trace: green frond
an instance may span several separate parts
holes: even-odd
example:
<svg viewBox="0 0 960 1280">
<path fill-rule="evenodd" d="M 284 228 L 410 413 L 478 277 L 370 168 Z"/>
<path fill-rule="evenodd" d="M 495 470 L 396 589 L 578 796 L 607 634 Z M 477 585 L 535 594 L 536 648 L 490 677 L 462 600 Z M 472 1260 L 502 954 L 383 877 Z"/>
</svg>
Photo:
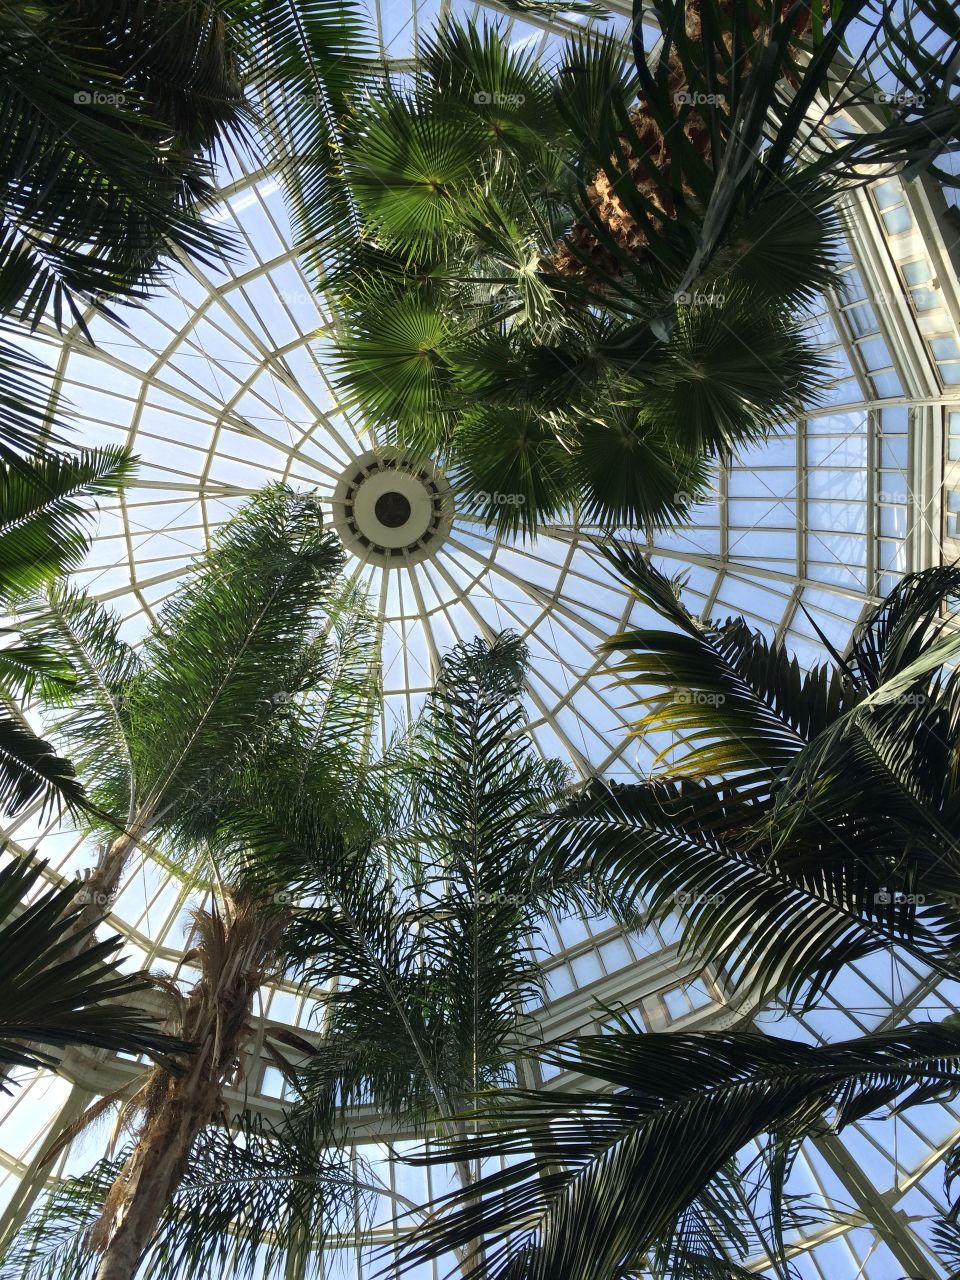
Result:
<svg viewBox="0 0 960 1280">
<path fill-rule="evenodd" d="M 519 158 L 541 160 L 545 152 L 562 146 L 568 138 L 555 104 L 552 79 L 531 48 L 510 46 L 499 25 L 485 20 L 481 26 L 450 21 L 419 42 L 421 74 L 430 79 L 431 104 L 439 111 L 452 96 L 482 128 L 489 148 L 505 149 Z"/>
<path fill-rule="evenodd" d="M 71 762 L 58 754 L 52 744 L 35 733 L 19 719 L 0 709 L 0 810 L 7 816 L 15 816 L 38 798 L 42 798 L 44 815 L 53 809 L 79 810 L 85 803 L 85 794 Z"/>
<path fill-rule="evenodd" d="M 265 740 L 276 699 L 291 692 L 290 683 L 303 649 L 314 641 L 344 556 L 337 537 L 323 527 L 319 501 L 278 484 L 267 487 L 217 533 L 191 574 L 160 611 L 159 625 L 143 645 L 142 669 L 125 691 L 133 771 L 141 801 L 154 807 L 157 820 L 168 825 L 172 838 L 198 838 L 210 830 L 223 803 L 223 779 L 248 759 L 257 742 Z"/>
<path fill-rule="evenodd" d="M 343 145 L 349 133 L 353 104 L 381 77 L 375 66 L 376 40 L 366 9 L 356 0 L 268 0 L 257 9 L 257 86 L 269 132 L 264 140 L 267 154 L 279 171 L 290 202 L 297 242 L 301 245 L 310 275 L 320 284 L 352 258 L 361 243 L 361 223 L 355 199 L 343 179 Z"/>
<path fill-rule="evenodd" d="M 134 299 L 143 295 L 162 273 L 161 260 L 171 244 L 207 264 L 222 258 L 230 239 L 202 216 L 215 197 L 209 149 L 242 131 L 246 111 L 235 23 L 225 23 L 215 7 L 197 3 L 179 7 L 175 23 L 164 5 L 151 12 L 123 2 L 107 12 L 88 13 L 76 6 L 66 13 L 45 4 L 6 10 L 0 20 L 0 67 L 3 73 L 2 113 L 7 125 L 0 140 L 0 177 L 4 184 L 4 215 L 0 232 L 0 312 L 35 327 L 48 310 L 58 327 L 83 322 L 83 306 L 111 298 Z"/>
<path fill-rule="evenodd" d="M 860 833 L 810 822 L 813 833 L 806 844 L 790 845 L 775 856 L 769 841 L 760 841 L 769 810 L 766 785 L 755 790 L 748 782 L 725 784 L 679 778 L 609 789 L 600 783 L 571 800 L 553 818 L 540 855 L 548 868 L 564 868 L 605 886 L 611 896 L 635 903 L 649 921 L 662 922 L 677 914 L 683 915 L 682 953 L 721 965 L 731 987 L 759 998 L 779 991 L 786 1003 L 811 1002 L 847 964 L 895 943 L 945 975 L 957 972 L 955 949 L 960 941 L 960 915 L 946 885 L 930 878 L 926 900 L 918 904 L 908 868 L 891 868 L 883 845 L 874 848 Z"/>
<path fill-rule="evenodd" d="M 361 128 L 346 149 L 347 178 L 359 206 L 367 235 L 386 247 L 414 258 L 442 254 L 446 237 L 456 232 L 463 207 L 476 203 L 482 189 L 483 169 L 489 148 L 488 136 L 477 113 L 444 98 L 442 111 L 425 112 L 407 97 L 388 95 L 367 107 Z"/>
<path fill-rule="evenodd" d="M 607 649 L 628 655 L 617 665 L 618 681 L 641 694 L 637 701 L 648 709 L 634 730 L 642 735 L 675 734 L 664 770 L 674 775 L 707 775 L 740 771 L 770 773 L 796 758 L 806 743 L 831 724 L 837 715 L 854 701 L 840 675 L 830 676 L 824 668 L 805 675 L 780 642 L 770 643 L 735 618 L 718 625 L 694 617 L 687 611 L 674 587 L 637 548 L 615 544 L 607 548 L 608 558 L 636 596 L 674 629 L 643 628 L 616 635 L 604 644 Z M 664 693 L 647 692 L 650 686 L 666 688 Z"/>
<path fill-rule="evenodd" d="M 430 296 L 411 290 L 403 295 L 374 299 L 348 314 L 345 335 L 338 340 L 335 363 L 346 401 L 361 410 L 372 425 L 394 426 L 399 442 L 435 449 L 445 437 L 451 417 L 451 361 L 454 355 L 455 330 L 451 320 L 435 304 Z"/>
<path fill-rule="evenodd" d="M 401 1253 L 404 1270 L 473 1241 L 483 1241 L 483 1262 L 466 1270 L 467 1280 L 543 1280 L 561 1275 L 567 1280 L 613 1280 L 641 1264 L 646 1252 L 740 1150 L 768 1133 L 772 1186 L 800 1140 L 831 1123 L 838 1129 L 881 1108 L 909 1106 L 960 1087 L 960 1035 L 944 1024 L 917 1026 L 816 1048 L 753 1033 L 619 1034 L 581 1039 L 546 1055 L 560 1067 L 614 1088 L 615 1092 L 511 1092 L 469 1119 L 485 1123 L 487 1133 L 443 1144 L 443 1154 L 426 1157 L 425 1162 L 499 1158 L 503 1168 L 429 1206 L 441 1215 L 415 1231 Z"/>
<path fill-rule="evenodd" d="M 694 451 L 685 451 L 671 434 L 652 422 L 646 422 L 627 410 L 613 411 L 602 419 L 587 417 L 581 422 L 572 451 L 572 466 L 580 485 L 579 506 L 582 520 L 606 527 L 660 528 L 684 518 L 693 502 L 706 488 L 710 473 L 706 459 Z"/>
<path fill-rule="evenodd" d="M 498 534 L 533 533 L 542 522 L 565 517 L 577 495 L 573 461 L 548 425 L 529 409 L 478 405 L 465 411 L 452 444 L 453 474 L 460 502 L 488 523 L 493 524 Z"/>
<path fill-rule="evenodd" d="M 135 651 L 119 637 L 120 619 L 79 590 L 57 582 L 44 595 L 26 603 L 16 617 L 17 629 L 28 642 L 57 657 L 70 674 L 67 682 L 42 685 L 38 690 L 41 703 L 51 714 L 50 732 L 68 751 L 81 777 L 89 780 L 99 807 L 122 821 L 132 813 L 137 795 L 130 751 L 131 728 L 126 703 L 126 691 L 142 667 Z"/>
<path fill-rule="evenodd" d="M 820 387 L 830 372 L 830 361 L 809 337 L 801 320 L 786 313 L 773 317 L 744 293 L 726 295 L 717 288 L 707 293 L 691 292 L 691 303 L 678 306 L 676 326 L 669 342 L 663 348 L 656 373 L 637 388 L 637 400 L 645 416 L 676 436 L 686 448 L 722 450 L 764 435 L 773 426 L 790 424 L 820 402 Z"/>
<path fill-rule="evenodd" d="M 46 413 L 43 407 L 50 397 L 50 370 L 15 341 L 9 341 L 7 335 L 16 334 L 17 327 L 0 316 L 0 464 L 7 466 L 22 462 L 24 456 L 37 455 L 47 448 L 63 445 L 63 422 Z"/>
<path fill-rule="evenodd" d="M 119 934 L 97 941 L 93 936 L 96 924 L 76 928 L 82 909 L 76 882 L 60 888 L 39 886 L 45 865 L 16 857 L 0 868 L 0 976 L 5 996 L 0 1025 L 0 1062 L 8 1065 L 57 1068 L 56 1051 L 71 1045 L 87 1045 L 135 1054 L 146 1053 L 175 1069 L 173 1055 L 191 1049 L 181 1040 L 160 1033 L 156 1022 L 130 1001 L 150 988 L 149 978 L 141 974 L 124 975 L 118 969 Z"/>
<path fill-rule="evenodd" d="M 32 592 L 43 583 L 78 566 L 90 545 L 90 522 L 96 511 L 97 498 L 114 497 L 132 477 L 136 464 L 126 449 L 88 450 L 74 456 L 47 453 L 29 460 L 22 459 L 0 464 L 0 599 L 6 600 Z"/>
<path fill-rule="evenodd" d="M 229 1264 L 233 1275 L 249 1277 L 284 1262 L 286 1254 L 302 1236 L 319 1252 L 332 1232 L 362 1228 L 368 1215 L 369 1194 L 308 1112 L 286 1117 L 273 1124 L 244 1112 L 232 1119 L 229 1128 L 208 1127 L 201 1131 L 191 1149 L 188 1170 L 165 1210 L 144 1264 L 151 1280 L 176 1280 L 188 1271 L 200 1275 L 224 1273 Z M 99 1265 L 101 1255 L 88 1242 L 101 1207 L 129 1155 L 129 1146 L 115 1159 L 102 1159 L 82 1174 L 55 1183 L 39 1208 L 29 1217 L 0 1260 L 1 1280 L 21 1280 L 27 1274 L 35 1280 L 88 1280 Z"/>
</svg>

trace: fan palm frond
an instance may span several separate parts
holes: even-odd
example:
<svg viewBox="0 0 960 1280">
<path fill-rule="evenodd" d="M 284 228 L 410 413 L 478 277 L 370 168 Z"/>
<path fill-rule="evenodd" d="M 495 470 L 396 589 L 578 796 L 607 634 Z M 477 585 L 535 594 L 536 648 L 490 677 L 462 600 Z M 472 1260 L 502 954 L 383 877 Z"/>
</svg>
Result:
<svg viewBox="0 0 960 1280">
<path fill-rule="evenodd" d="M 155 1021 L 130 1002 L 151 986 L 146 975 L 120 973 L 116 954 L 122 941 L 118 934 L 96 942 L 90 928 L 76 929 L 81 908 L 77 884 L 40 887 L 44 864 L 17 857 L 0 867 L 0 975 L 6 996 L 0 1026 L 0 1062 L 8 1066 L 56 1068 L 59 1062 L 56 1051 L 71 1045 L 85 1045 L 150 1055 L 175 1070 L 175 1054 L 191 1050 L 182 1039 L 161 1034 Z"/>
</svg>

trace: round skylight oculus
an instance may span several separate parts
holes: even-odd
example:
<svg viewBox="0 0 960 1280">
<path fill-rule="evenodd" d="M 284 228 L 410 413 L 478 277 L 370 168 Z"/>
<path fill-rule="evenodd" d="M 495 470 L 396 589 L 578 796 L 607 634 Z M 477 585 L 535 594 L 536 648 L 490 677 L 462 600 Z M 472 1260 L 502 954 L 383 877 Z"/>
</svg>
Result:
<svg viewBox="0 0 960 1280">
<path fill-rule="evenodd" d="M 411 458 L 398 450 L 376 449 L 351 462 L 336 485 L 333 497 L 333 523 L 346 549 L 360 559 L 383 565 L 417 564 L 430 556 L 444 543 L 453 523 L 454 505 L 452 489 L 440 470 L 432 462 Z"/>
</svg>

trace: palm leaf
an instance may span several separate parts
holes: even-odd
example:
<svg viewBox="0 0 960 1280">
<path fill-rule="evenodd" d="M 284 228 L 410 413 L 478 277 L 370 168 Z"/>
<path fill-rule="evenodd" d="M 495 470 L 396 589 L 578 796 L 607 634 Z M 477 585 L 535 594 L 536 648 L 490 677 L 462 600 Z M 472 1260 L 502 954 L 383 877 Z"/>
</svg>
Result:
<svg viewBox="0 0 960 1280">
<path fill-rule="evenodd" d="M 155 1022 L 128 1001 L 150 988 L 150 982 L 144 975 L 119 973 L 116 953 L 122 941 L 116 934 L 98 942 L 93 939 L 93 927 L 76 928 L 82 906 L 77 897 L 77 884 L 45 888 L 20 909 L 21 903 L 38 886 L 45 865 L 18 858 L 0 867 L 0 976 L 6 993 L 0 1028 L 0 1062 L 14 1066 L 55 1068 L 59 1061 L 53 1050 L 73 1045 L 86 1045 L 138 1054 L 146 1053 L 176 1070 L 171 1054 L 190 1050 L 189 1044 L 158 1032 Z M 90 944 L 77 949 L 77 941 Z"/>
<path fill-rule="evenodd" d="M 312 277 L 319 282 L 356 255 L 362 235 L 356 203 L 342 176 L 344 138 L 352 102 L 380 72 L 372 70 L 374 39 L 367 13 L 355 0 L 269 0 L 259 8 L 260 39 L 255 48 L 263 61 L 260 91 L 264 98 L 264 114 L 272 126 L 272 135 L 266 139 L 267 154 L 279 169 L 291 203 L 297 242 L 301 245 Z"/>
<path fill-rule="evenodd" d="M 555 432 L 530 409 L 479 405 L 465 412 L 453 438 L 454 467 L 451 472 L 463 505 L 488 523 L 493 524 L 500 535 L 522 532 L 532 534 L 544 520 L 562 519 L 571 507 L 577 493 L 571 457 L 556 437 Z"/>
<path fill-rule="evenodd" d="M 224 778 L 243 765 L 267 734 L 281 694 L 294 694 L 320 656 L 311 650 L 343 556 L 337 537 L 324 529 L 318 501 L 278 485 L 267 487 L 216 534 L 188 578 L 162 608 L 157 629 L 145 640 L 139 668 L 108 675 L 107 686 L 122 678 L 122 720 L 116 721 L 114 692 L 99 704 L 109 720 L 91 719 L 83 703 L 63 717 L 60 729 L 84 758 L 90 783 L 103 788 L 103 807 L 119 805 L 117 758 L 97 760 L 96 748 L 117 730 L 125 734 L 137 799 L 175 840 L 196 840 L 211 832 L 225 803 Z"/>
<path fill-rule="evenodd" d="M 45 448 L 63 444 L 62 424 L 41 408 L 50 397 L 49 371 L 42 363 L 16 343 L 8 340 L 6 335 L 16 332 L 16 326 L 0 318 L 0 464 L 7 466 L 19 463 L 24 455 L 40 454 Z"/>
<path fill-rule="evenodd" d="M 688 922 L 684 945 L 722 962 L 733 981 L 765 993 L 782 985 L 790 1002 L 804 994 L 808 1003 L 848 962 L 895 942 L 944 973 L 953 973 L 960 926 L 954 832 L 960 805 L 954 759 L 960 688 L 949 663 L 958 646 L 939 612 L 957 588 L 956 571 L 935 570 L 908 579 L 858 628 L 848 658 L 804 674 L 782 645 L 753 632 L 738 618 L 716 625 L 690 615 L 673 585 L 636 550 L 614 546 L 608 553 L 641 602 L 654 610 L 674 629 L 643 628 L 612 638 L 611 647 L 629 652 L 619 671 L 624 684 L 663 685 L 667 692 L 644 692 L 640 733 L 677 736 L 660 754 L 661 776 L 635 787 L 595 787 L 570 802 L 555 821 L 544 855 L 558 864 L 579 860 L 584 870 L 643 902 L 656 920 L 682 907 Z"/>
<path fill-rule="evenodd" d="M 0 466 L 0 599 L 33 591 L 43 582 L 77 567 L 91 544 L 87 528 L 98 498 L 114 496 L 131 478 L 135 465 L 128 451 L 116 448 L 85 451 L 74 457 L 48 453 L 33 459 Z"/>
<path fill-rule="evenodd" d="M 127 2 L 94 14 L 75 4 L 64 12 L 43 6 L 6 10 L 0 20 L 0 65 L 2 69 L 0 172 L 5 187 L 4 216 L 0 232 L 0 311 L 35 327 L 48 310 L 59 327 L 69 318 L 83 326 L 82 302 L 139 297 L 157 276 L 160 257 L 171 244 L 204 262 L 221 258 L 230 240 L 201 216 L 215 196 L 208 149 L 240 129 L 246 113 L 238 62 L 237 24 L 223 22 L 223 7 L 198 2 L 148 11 Z"/>
<path fill-rule="evenodd" d="M 842 674 L 819 669 L 805 675 L 780 642 L 770 643 L 735 618 L 718 625 L 694 617 L 683 604 L 675 584 L 658 571 L 638 548 L 612 543 L 605 552 L 638 601 L 653 610 L 674 629 L 644 628 L 618 634 L 605 643 L 605 648 L 630 655 L 617 665 L 618 681 L 628 687 L 666 686 L 666 693 L 644 693 L 640 700 L 649 710 L 636 727 L 638 733 L 655 735 L 666 732 L 681 735 L 680 742 L 670 748 L 669 773 L 695 776 L 742 771 L 771 773 L 797 757 L 807 742 L 834 722 L 840 711 L 854 700 L 845 692 Z"/>
<path fill-rule="evenodd" d="M 359 408 L 373 424 L 395 428 L 400 442 L 432 450 L 443 440 L 450 415 L 451 363 L 453 358 L 455 329 L 427 292 L 413 290 L 399 296 L 391 288 L 390 296 L 374 295 L 347 315 L 345 335 L 338 340 L 335 359 L 340 385 L 345 388 L 345 401 Z"/>
<path fill-rule="evenodd" d="M 45 594 L 25 603 L 16 615 L 17 627 L 25 640 L 64 664 L 70 676 L 64 683 L 45 684 L 38 690 L 42 704 L 52 713 L 51 732 L 66 746 L 81 775 L 96 777 L 98 796 L 107 810 L 130 819 L 135 808 L 136 790 L 130 748 L 131 729 L 125 693 L 143 666 L 138 655 L 119 635 L 121 620 L 80 590 L 57 582 Z"/>
<path fill-rule="evenodd" d="M 415 1231 L 402 1253 L 407 1268 L 482 1238 L 484 1263 L 467 1271 L 467 1280 L 543 1280 L 562 1275 L 568 1280 L 614 1280 L 639 1265 L 646 1251 L 732 1157 L 752 1140 L 771 1133 L 772 1161 L 783 1164 L 798 1141 L 831 1123 L 837 1129 L 885 1106 L 906 1107 L 960 1087 L 960 1034 L 950 1027 L 930 1024 L 815 1048 L 754 1034 L 625 1034 L 581 1039 L 548 1055 L 559 1066 L 614 1087 L 615 1093 L 510 1091 L 497 1105 L 470 1117 L 494 1129 L 465 1141 L 446 1143 L 442 1160 L 494 1158 L 505 1162 L 501 1169 L 430 1207 L 444 1210 L 442 1217 Z"/>
<path fill-rule="evenodd" d="M 226 1128 L 204 1128 L 192 1147 L 188 1171 L 165 1212 L 144 1263 L 151 1280 L 175 1280 L 188 1269 L 199 1274 L 225 1273 L 228 1265 L 236 1275 L 253 1275 L 258 1264 L 270 1268 L 281 1262 L 300 1236 L 320 1253 L 330 1232 L 357 1229 L 363 1222 L 367 1197 L 348 1164 L 307 1117 L 296 1124 L 284 1117 L 277 1125 L 243 1112 Z M 44 1204 L 29 1217 L 0 1260 L 0 1278 L 11 1280 L 28 1274 L 36 1280 L 56 1280 L 65 1275 L 85 1280 L 99 1264 L 101 1255 L 90 1247 L 90 1236 L 102 1205 L 131 1151 L 124 1149 L 116 1160 L 102 1159 L 85 1173 L 54 1184 Z"/>
<path fill-rule="evenodd" d="M 6 816 L 14 816 L 39 797 L 43 797 L 43 811 L 63 807 L 75 812 L 85 805 L 85 793 L 70 761 L 58 755 L 53 745 L 33 732 L 25 723 L 0 709 L 0 808 Z"/>
<path fill-rule="evenodd" d="M 683 954 L 722 965 L 728 981 L 739 991 L 758 997 L 780 990 L 789 1005 L 803 997 L 808 1004 L 849 963 L 895 943 L 944 974 L 956 974 L 960 924 L 955 898 L 930 876 L 922 883 L 929 891 L 918 904 L 916 885 L 902 868 L 894 874 L 884 849 L 865 841 L 851 849 L 848 831 L 818 830 L 821 841 L 776 855 L 756 837 L 768 811 L 763 790 L 758 801 L 748 789 L 680 778 L 609 789 L 600 783 L 569 802 L 553 821 L 541 855 L 548 865 L 565 867 L 605 886 L 611 895 L 644 907 L 649 920 L 663 922 L 678 911 L 684 913 Z"/>
</svg>

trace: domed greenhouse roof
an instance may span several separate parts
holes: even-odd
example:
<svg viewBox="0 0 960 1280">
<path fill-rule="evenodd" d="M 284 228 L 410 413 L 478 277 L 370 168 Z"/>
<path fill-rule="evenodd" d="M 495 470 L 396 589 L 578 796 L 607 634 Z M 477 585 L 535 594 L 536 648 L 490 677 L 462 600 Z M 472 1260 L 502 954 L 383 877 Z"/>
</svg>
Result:
<svg viewBox="0 0 960 1280">
<path fill-rule="evenodd" d="M 650 769 L 657 748 L 629 732 L 637 713 L 600 646 L 609 636 L 654 616 L 630 594 L 602 551 L 611 530 L 576 518 L 549 519 L 535 536 L 498 534 L 460 498 L 455 477 L 398 449 L 338 394 L 332 353 L 342 321 L 301 261 L 282 182 L 262 154 L 232 150 L 222 158 L 214 219 L 236 242 L 230 266 L 219 270 L 177 254 L 165 284 L 140 306 L 115 306 L 61 332 L 47 319 L 26 343 L 55 370 L 52 395 L 68 411 L 82 446 L 127 445 L 140 460 L 134 481 L 102 507 L 93 546 L 74 581 L 121 616 L 124 638 L 138 644 L 213 532 L 271 480 L 317 495 L 347 553 L 347 576 L 362 589 L 375 618 L 382 692 L 380 750 L 415 720 L 438 676 L 440 657 L 459 641 L 516 631 L 530 653 L 523 702 L 528 736 L 543 759 L 560 758 L 572 783 L 601 777 L 629 784 Z M 889 177 L 843 196 L 845 248 L 841 285 L 809 305 L 806 326 L 832 362 L 822 406 L 714 466 L 710 490 L 673 527 L 632 531 L 666 573 L 685 577 L 684 601 L 701 618 L 737 615 L 786 643 L 805 669 L 827 660 L 827 643 L 843 651 L 857 622 L 909 572 L 954 561 L 960 545 L 960 244 L 955 216 L 935 179 L 907 181 Z M 544 920 L 545 999 L 527 1012 L 544 1039 L 598 1029 L 619 1009 L 651 1031 L 752 1025 L 811 1045 L 960 1012 L 960 987 L 890 948 L 848 966 L 808 1014 L 743 1001 L 720 969 L 679 951 L 683 916 L 629 931 L 605 915 Z M 787 1237 L 796 1275 L 822 1280 L 881 1280 L 949 1274 L 931 1232 L 945 1205 L 939 1156 L 960 1134 L 959 1104 L 932 1099 L 891 1120 L 870 1118 L 806 1142 L 789 1177 L 810 1210 Z M 17 1087 L 0 1100 L 0 1208 L 15 1215 L 22 1187 L 87 1169 L 108 1142 L 102 1125 L 76 1137 L 46 1170 L 36 1168 L 47 1134 L 96 1096 L 126 1087 L 142 1067 L 128 1055 L 75 1047 L 58 1073 L 16 1070 Z M 314 1274 L 332 1279 L 373 1276 L 369 1245 L 391 1239 L 406 1205 L 441 1191 L 446 1173 L 401 1162 L 416 1137 L 363 1106 L 342 1122 L 365 1178 L 379 1189 L 370 1230 L 327 1251 Z M 130 965 L 190 978 L 189 917 L 208 892 L 158 852 L 143 847 L 109 914 Z M 558 47 L 571 27 L 597 25 L 629 35 L 629 16 L 618 3 L 567 18 L 436 0 L 411 7 L 378 1 L 375 16 L 382 55 L 400 66 L 438 17 L 496 15 L 514 43 L 542 52 Z M 316 1003 L 290 979 L 260 988 L 245 1080 L 227 1091 L 228 1102 L 276 1118 L 290 1088 L 266 1044 L 266 1030 L 314 1028 Z M 12 849 L 39 849 L 54 874 L 68 878 L 93 865 L 96 847 L 68 822 L 43 816 L 36 804 L 8 823 Z M 522 1082 L 556 1087 L 557 1073 L 525 1064 Z M 746 1263 L 758 1276 L 783 1277 L 760 1253 Z M 440 1277 L 443 1266 L 425 1263 L 411 1275 Z"/>
</svg>

